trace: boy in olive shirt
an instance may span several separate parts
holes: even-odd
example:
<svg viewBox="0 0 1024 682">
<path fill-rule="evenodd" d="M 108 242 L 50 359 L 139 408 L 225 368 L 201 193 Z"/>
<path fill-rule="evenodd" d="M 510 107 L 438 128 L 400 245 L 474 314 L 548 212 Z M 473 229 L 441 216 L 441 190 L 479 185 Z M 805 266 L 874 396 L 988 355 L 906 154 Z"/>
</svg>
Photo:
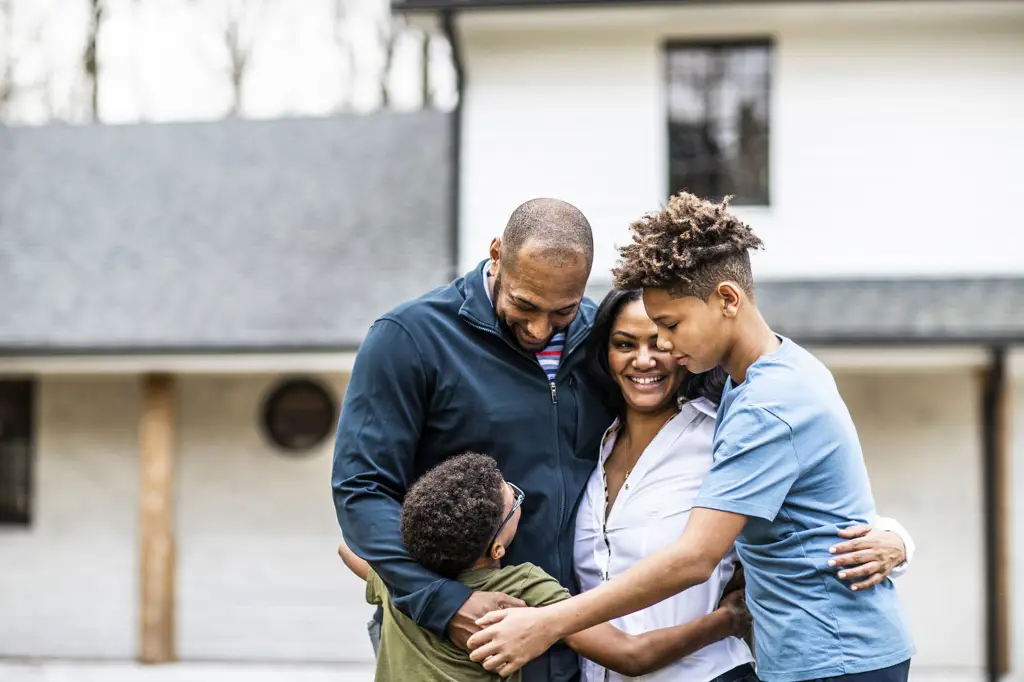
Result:
<svg viewBox="0 0 1024 682">
<path fill-rule="evenodd" d="M 570 598 L 570 593 L 545 571 L 532 564 L 502 567 L 500 562 L 517 531 L 524 494 L 516 486 L 504 480 L 493 458 L 477 454 L 465 454 L 446 460 L 420 478 L 407 493 L 402 509 L 401 534 L 411 556 L 427 569 L 456 580 L 477 591 L 500 592 L 523 600 L 529 606 L 544 606 Z M 565 641 L 579 654 L 617 672 L 632 677 L 648 674 L 727 636 L 744 636 L 751 626 L 740 589 L 730 592 L 716 611 L 691 622 L 633 637 L 606 623 L 573 635 Z M 467 653 L 420 626 L 392 605 L 386 585 L 369 566 L 342 542 L 338 552 L 348 567 L 367 582 L 367 602 L 384 606 L 375 682 L 390 682 L 399 680 L 488 681 L 502 679 L 471 660 Z M 518 671 L 511 679 L 520 680 Z"/>
</svg>

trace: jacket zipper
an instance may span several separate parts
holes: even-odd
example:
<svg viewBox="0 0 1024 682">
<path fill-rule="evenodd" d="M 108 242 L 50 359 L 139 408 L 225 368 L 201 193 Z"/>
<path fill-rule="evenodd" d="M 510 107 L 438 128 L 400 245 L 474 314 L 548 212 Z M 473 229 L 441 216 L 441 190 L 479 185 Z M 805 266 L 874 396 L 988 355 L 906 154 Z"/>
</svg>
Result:
<svg viewBox="0 0 1024 682">
<path fill-rule="evenodd" d="M 468 315 L 465 319 L 474 327 L 499 337 L 521 356 L 531 361 L 534 366 L 543 374 L 548 383 L 552 402 L 553 442 L 556 452 L 558 465 L 559 489 L 558 493 L 559 507 L 558 521 L 560 529 L 564 524 L 565 508 L 565 476 L 563 468 L 563 458 L 558 435 L 558 407 L 556 381 L 549 380 L 546 372 L 537 359 L 535 354 L 530 354 L 515 345 L 497 330 L 481 323 Z M 556 379 L 569 358 L 570 354 L 578 348 L 582 342 L 578 337 L 573 344 L 569 346 L 569 332 L 566 328 L 566 341 L 556 374 Z M 556 563 L 560 577 L 564 572 L 561 550 L 556 555 Z"/>
</svg>

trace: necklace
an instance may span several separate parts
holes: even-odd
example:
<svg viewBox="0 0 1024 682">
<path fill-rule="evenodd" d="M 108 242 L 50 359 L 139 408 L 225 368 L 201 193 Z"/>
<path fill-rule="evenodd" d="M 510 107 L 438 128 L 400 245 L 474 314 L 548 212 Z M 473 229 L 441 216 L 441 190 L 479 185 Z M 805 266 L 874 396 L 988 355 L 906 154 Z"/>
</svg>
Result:
<svg viewBox="0 0 1024 682">
<path fill-rule="evenodd" d="M 623 482 L 627 481 L 633 469 L 636 465 L 636 461 L 632 466 L 625 471 Z M 681 397 L 677 402 L 677 406 L 676 415 L 681 410 L 684 403 L 683 399 Z M 658 428 L 658 434 L 665 427 L 672 417 L 670 417 Z M 674 413 L 672 416 L 675 417 Z"/>
</svg>

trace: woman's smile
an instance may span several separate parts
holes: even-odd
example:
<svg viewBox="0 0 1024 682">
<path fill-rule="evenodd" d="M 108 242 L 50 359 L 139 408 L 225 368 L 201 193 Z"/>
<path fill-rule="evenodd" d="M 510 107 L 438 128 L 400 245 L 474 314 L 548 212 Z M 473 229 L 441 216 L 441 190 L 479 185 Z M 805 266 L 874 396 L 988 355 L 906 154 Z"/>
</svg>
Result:
<svg viewBox="0 0 1024 682">
<path fill-rule="evenodd" d="M 664 373 L 651 374 L 628 374 L 624 376 L 638 388 L 642 390 L 650 390 L 654 389 L 661 390 L 659 384 L 663 382 L 667 377 Z"/>
</svg>

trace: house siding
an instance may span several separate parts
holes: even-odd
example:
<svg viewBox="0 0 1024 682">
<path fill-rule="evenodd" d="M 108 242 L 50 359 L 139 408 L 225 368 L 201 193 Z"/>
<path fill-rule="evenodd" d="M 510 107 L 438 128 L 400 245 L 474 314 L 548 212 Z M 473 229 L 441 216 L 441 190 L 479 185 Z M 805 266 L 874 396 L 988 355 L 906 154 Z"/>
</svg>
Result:
<svg viewBox="0 0 1024 682">
<path fill-rule="evenodd" d="M 755 268 L 761 278 L 993 274 L 1020 273 L 1018 249 L 993 248 L 992 244 L 1021 244 L 1019 222 L 1013 218 L 1024 173 L 1012 150 L 1024 148 L 1024 4 L 972 2 L 792 3 L 788 5 L 703 7 L 691 6 L 465 13 L 458 18 L 466 72 L 461 184 L 460 263 L 464 269 L 481 256 L 517 204 L 532 196 L 557 196 L 578 205 L 595 226 L 595 280 L 606 279 L 616 257 L 614 247 L 628 240 L 627 224 L 664 203 L 667 195 L 666 125 L 663 44 L 668 40 L 769 37 L 774 46 L 771 98 L 771 206 L 736 208 L 765 240 L 768 249 L 754 258 Z M 965 230 L 977 229 L 984 238 L 964 239 Z"/>
</svg>

